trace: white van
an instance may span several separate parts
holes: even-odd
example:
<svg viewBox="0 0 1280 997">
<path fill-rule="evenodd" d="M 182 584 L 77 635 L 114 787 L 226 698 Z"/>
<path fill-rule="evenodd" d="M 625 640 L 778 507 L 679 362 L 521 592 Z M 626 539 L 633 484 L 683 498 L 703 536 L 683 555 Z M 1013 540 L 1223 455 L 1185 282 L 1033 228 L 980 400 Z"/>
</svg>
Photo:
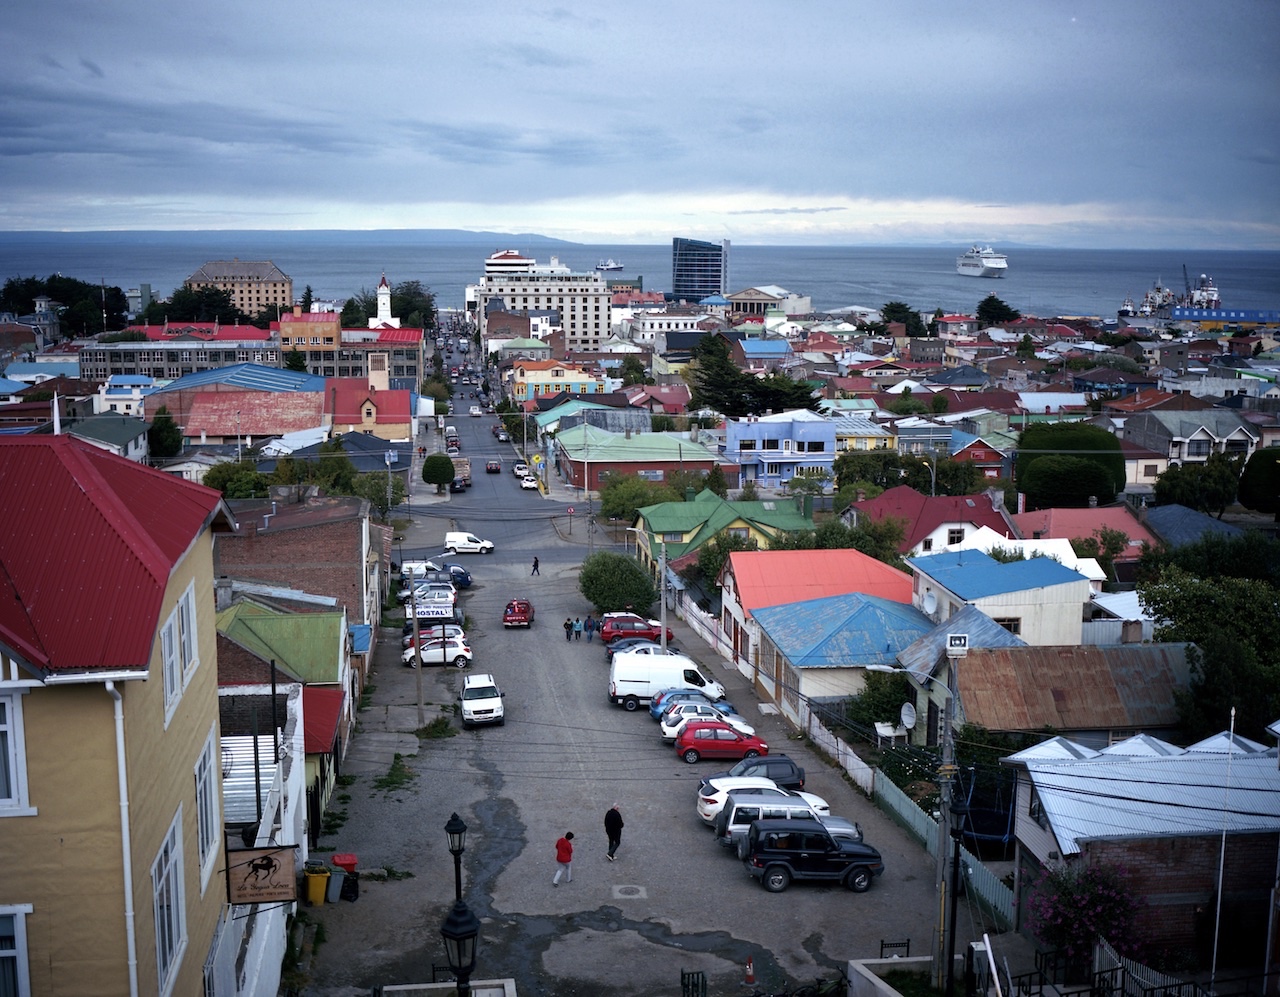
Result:
<svg viewBox="0 0 1280 997">
<path fill-rule="evenodd" d="M 444 541 L 444 548 L 447 553 L 452 554 L 472 552 L 485 553 L 492 553 L 495 544 L 488 540 L 482 540 L 468 532 L 447 532 Z"/>
<path fill-rule="evenodd" d="M 622 651 L 613 655 L 609 679 L 609 698 L 612 703 L 623 706 L 629 711 L 634 711 L 643 703 L 648 703 L 653 694 L 668 688 L 688 688 L 697 690 L 709 699 L 718 700 L 725 697 L 724 686 L 705 674 L 694 660 L 684 655 L 653 655 Z"/>
</svg>

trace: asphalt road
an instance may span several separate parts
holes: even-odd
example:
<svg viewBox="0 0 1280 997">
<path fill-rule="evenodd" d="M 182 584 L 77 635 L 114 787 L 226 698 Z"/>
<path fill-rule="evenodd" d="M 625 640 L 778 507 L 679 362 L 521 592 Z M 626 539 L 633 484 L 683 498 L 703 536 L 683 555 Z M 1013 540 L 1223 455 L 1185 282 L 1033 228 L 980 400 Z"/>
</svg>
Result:
<svg viewBox="0 0 1280 997">
<path fill-rule="evenodd" d="M 936 911 L 932 859 L 774 716 L 762 714 L 748 684 L 673 619 L 677 645 L 708 665 L 729 689 L 729 698 L 776 752 L 789 753 L 808 769 L 807 790 L 826 797 L 833 813 L 861 822 L 867 841 L 881 850 L 888 871 L 862 896 L 840 887 L 798 883 L 779 896 L 766 893 L 714 839 L 694 811 L 699 776 L 731 765 L 710 760 L 688 766 L 664 744 L 646 710 L 630 714 L 607 703 L 607 663 L 600 642 L 565 642 L 562 620 L 590 612 L 576 585 L 587 542 L 579 519 L 570 538 L 564 503 L 522 490 L 509 470 L 516 453 L 490 435 L 493 417 L 452 417 L 476 470 L 472 489 L 441 501 L 414 501 L 402 557 L 438 555 L 445 530 L 464 529 L 495 542 L 495 554 L 458 556 L 473 572 L 475 585 L 463 595 L 475 672 L 492 671 L 505 693 L 507 724 L 417 743 L 417 672 L 399 665 L 399 631 L 384 630 L 374 664 L 372 705 L 363 712 L 345 772 L 359 774 L 332 807 L 347 819 L 322 847 L 358 854 L 362 870 L 387 869 L 394 877 L 385 882 L 362 881 L 360 901 L 312 908 L 306 914 L 326 926 L 305 993 L 330 997 L 367 993 L 376 985 L 432 982 L 432 966 L 445 963 L 439 929 L 453 900 L 453 866 L 443 828 L 453 811 L 469 825 L 463 868 L 463 897 L 482 922 L 475 979 L 514 977 L 521 995 L 678 995 L 680 969 L 704 971 L 712 994 L 739 993 L 749 957 L 760 986 L 798 985 L 856 958 L 878 957 L 880 940 L 911 939 L 911 955 L 929 954 Z M 461 675 L 451 668 L 423 670 L 425 717 L 451 714 Z M 554 841 L 568 829 L 576 834 L 572 881 L 553 889 Z M 532 599 L 538 616 L 531 630 L 503 630 L 501 608 L 516 595 Z M 616 863 L 607 862 L 603 815 L 616 801 L 626 824 Z M 397 789 L 377 789 L 373 780 L 388 770 L 393 750 L 402 754 L 413 777 Z M 982 926 L 962 909 L 961 937 L 981 935 Z M 484 474 L 483 462 L 503 458 L 504 474 Z M 540 558 L 541 576 L 529 577 L 533 556 Z"/>
</svg>

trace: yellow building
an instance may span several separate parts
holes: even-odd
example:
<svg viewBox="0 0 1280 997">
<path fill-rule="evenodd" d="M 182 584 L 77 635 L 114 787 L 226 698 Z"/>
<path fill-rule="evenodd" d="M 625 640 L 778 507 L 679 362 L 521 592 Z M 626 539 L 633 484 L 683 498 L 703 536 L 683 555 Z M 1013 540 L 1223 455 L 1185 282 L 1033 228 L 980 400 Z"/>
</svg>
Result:
<svg viewBox="0 0 1280 997">
<path fill-rule="evenodd" d="M 17 994 L 184 995 L 204 993 L 206 956 L 213 950 L 225 899 L 211 532 L 231 527 L 231 518 L 218 493 L 124 460 L 65 436 L 0 439 L 0 576 L 0 851 L 0 939 L 12 939 L 11 948 L 0 947 L 0 980 L 16 981 Z"/>
<path fill-rule="evenodd" d="M 234 259 L 230 261 L 208 261 L 188 278 L 185 283 L 194 290 L 211 287 L 227 292 L 236 308 L 247 315 L 256 316 L 265 309 L 273 307 L 278 315 L 293 308 L 293 281 L 270 261 L 243 261 Z"/>
</svg>

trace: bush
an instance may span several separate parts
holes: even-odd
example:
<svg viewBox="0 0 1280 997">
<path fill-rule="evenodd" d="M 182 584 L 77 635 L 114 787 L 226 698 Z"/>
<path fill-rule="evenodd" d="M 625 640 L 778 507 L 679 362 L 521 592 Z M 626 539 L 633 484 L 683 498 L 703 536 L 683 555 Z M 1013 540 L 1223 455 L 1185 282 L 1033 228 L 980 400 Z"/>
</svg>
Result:
<svg viewBox="0 0 1280 997">
<path fill-rule="evenodd" d="M 1130 946 L 1131 931 L 1139 905 L 1127 882 L 1127 874 L 1122 868 L 1104 863 L 1084 864 L 1078 862 L 1059 868 L 1045 870 L 1032 888 L 1027 907 L 1027 924 L 1032 933 L 1048 947 L 1065 953 L 1068 958 L 1088 958 L 1098 937 L 1104 937 L 1123 955 Z"/>
<path fill-rule="evenodd" d="M 632 610 L 643 615 L 657 601 L 658 593 L 650 577 L 637 561 L 625 555 L 604 551 L 592 555 L 584 561 L 580 572 L 579 587 L 582 594 L 600 613 L 627 610 Z"/>
</svg>

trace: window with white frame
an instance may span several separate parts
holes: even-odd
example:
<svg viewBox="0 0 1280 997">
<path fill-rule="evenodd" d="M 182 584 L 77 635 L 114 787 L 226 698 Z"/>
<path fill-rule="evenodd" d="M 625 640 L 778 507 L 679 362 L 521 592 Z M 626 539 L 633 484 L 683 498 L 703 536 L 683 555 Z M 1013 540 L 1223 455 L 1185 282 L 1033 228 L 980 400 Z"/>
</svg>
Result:
<svg viewBox="0 0 1280 997">
<path fill-rule="evenodd" d="M 32 904 L 17 905 L 0 905 L 0 995 L 15 995 L 31 993 L 25 930 L 25 916 L 33 912 Z"/>
<path fill-rule="evenodd" d="M 201 890 L 205 888 L 214 867 L 219 850 L 220 813 L 219 808 L 217 776 L 216 729 L 211 729 L 194 770 L 197 812 L 197 837 L 201 875 Z"/>
<path fill-rule="evenodd" d="M 160 633 L 162 657 L 162 666 L 167 725 L 186 685 L 198 665 L 198 646 L 194 592 L 193 582 L 179 598 L 177 604 L 162 627 Z"/>
<path fill-rule="evenodd" d="M 34 816 L 36 812 L 29 804 L 26 770 L 25 740 L 23 731 L 22 696 L 16 693 L 0 693 L 0 816 Z"/>
<path fill-rule="evenodd" d="M 157 965 L 160 994 L 164 997 L 172 992 L 186 944 L 185 901 L 183 884 L 182 821 L 182 808 L 180 804 L 151 869 Z"/>
</svg>

